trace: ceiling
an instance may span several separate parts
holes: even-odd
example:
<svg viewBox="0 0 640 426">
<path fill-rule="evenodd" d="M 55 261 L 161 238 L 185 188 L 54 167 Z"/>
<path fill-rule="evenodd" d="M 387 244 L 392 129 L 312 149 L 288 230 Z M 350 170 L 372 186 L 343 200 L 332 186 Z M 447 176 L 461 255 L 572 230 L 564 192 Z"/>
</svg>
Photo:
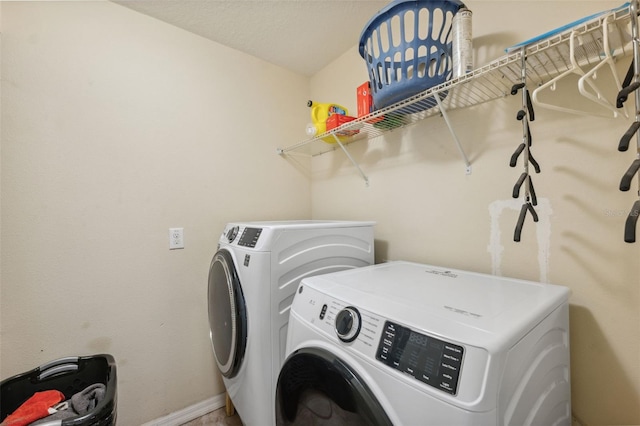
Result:
<svg viewBox="0 0 640 426">
<path fill-rule="evenodd" d="M 372 16 L 390 1 L 372 0 L 111 0 L 116 3 L 162 21 L 303 75 L 312 76 L 358 43 L 361 31 Z"/>
</svg>

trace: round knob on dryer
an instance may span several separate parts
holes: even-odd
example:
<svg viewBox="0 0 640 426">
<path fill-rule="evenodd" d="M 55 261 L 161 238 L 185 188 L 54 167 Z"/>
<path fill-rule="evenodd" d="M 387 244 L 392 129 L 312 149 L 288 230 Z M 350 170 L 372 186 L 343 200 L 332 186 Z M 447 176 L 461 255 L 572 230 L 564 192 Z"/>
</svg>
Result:
<svg viewBox="0 0 640 426">
<path fill-rule="evenodd" d="M 234 241 L 239 231 L 239 227 L 237 226 L 235 226 L 228 230 L 228 231 L 226 235 L 227 239 L 230 243 Z"/>
<path fill-rule="evenodd" d="M 361 324 L 361 319 L 359 311 L 355 307 L 349 306 L 340 311 L 335 318 L 335 330 L 339 339 L 344 342 L 351 342 L 355 340 L 360 332 Z"/>
</svg>

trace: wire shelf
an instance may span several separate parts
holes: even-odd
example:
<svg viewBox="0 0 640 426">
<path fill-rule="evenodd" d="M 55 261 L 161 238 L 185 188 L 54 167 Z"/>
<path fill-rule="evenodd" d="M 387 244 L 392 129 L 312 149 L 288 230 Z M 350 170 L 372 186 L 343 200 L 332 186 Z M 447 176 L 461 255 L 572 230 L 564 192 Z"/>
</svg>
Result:
<svg viewBox="0 0 640 426">
<path fill-rule="evenodd" d="M 306 156 L 315 156 L 338 149 L 356 141 L 372 139 L 399 128 L 408 126 L 435 115 L 441 115 L 445 111 L 470 107 L 510 95 L 512 86 L 522 81 L 522 60 L 523 48 L 518 48 L 480 68 L 427 90 L 405 100 L 357 119 L 310 139 L 276 150 L 280 155 L 296 154 Z M 580 67 L 593 67 L 604 59 L 604 28 L 608 29 L 610 55 L 617 59 L 633 54 L 630 30 L 631 14 L 630 5 L 575 25 L 541 40 L 524 46 L 528 84 L 539 86 L 571 68 L 570 51 L 570 38 L 575 37 L 578 42 L 574 53 L 574 60 Z M 430 108 L 424 109 L 427 104 Z"/>
</svg>

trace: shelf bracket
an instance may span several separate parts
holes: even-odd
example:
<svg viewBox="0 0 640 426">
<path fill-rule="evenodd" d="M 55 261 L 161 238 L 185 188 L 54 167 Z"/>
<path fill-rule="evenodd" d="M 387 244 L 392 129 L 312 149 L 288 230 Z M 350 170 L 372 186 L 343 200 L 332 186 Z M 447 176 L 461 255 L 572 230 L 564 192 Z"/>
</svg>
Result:
<svg viewBox="0 0 640 426">
<path fill-rule="evenodd" d="M 369 186 L 369 180 L 367 176 L 362 170 L 358 163 L 354 160 L 340 140 L 336 133 L 331 134 L 335 139 L 336 142 L 353 165 L 357 170 L 361 176 L 364 180 L 367 187 Z"/>
<path fill-rule="evenodd" d="M 437 96 L 433 96 L 437 103 L 441 114 L 444 119 L 447 126 L 457 147 L 464 162 L 466 169 L 466 174 L 470 175 L 472 170 L 470 162 L 452 126 L 445 108 L 440 99 L 440 95 L 435 95 Z"/>
</svg>

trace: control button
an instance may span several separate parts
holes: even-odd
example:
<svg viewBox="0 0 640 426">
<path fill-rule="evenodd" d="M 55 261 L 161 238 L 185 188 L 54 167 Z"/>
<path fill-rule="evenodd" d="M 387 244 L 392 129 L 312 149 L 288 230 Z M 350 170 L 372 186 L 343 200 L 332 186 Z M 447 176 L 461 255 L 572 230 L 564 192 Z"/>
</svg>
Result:
<svg viewBox="0 0 640 426">
<path fill-rule="evenodd" d="M 359 311 L 354 307 L 349 306 L 340 311 L 335 318 L 335 330 L 339 339 L 344 342 L 351 342 L 355 340 L 360 332 L 361 324 L 361 319 Z"/>
<path fill-rule="evenodd" d="M 457 372 L 457 366 L 449 364 L 450 363 L 443 362 L 442 361 L 441 366 L 450 371 Z"/>
<path fill-rule="evenodd" d="M 327 304 L 324 304 L 321 309 L 320 316 L 319 314 L 319 319 L 322 320 L 324 319 L 328 308 Z"/>
<path fill-rule="evenodd" d="M 455 363 L 460 364 L 460 356 L 456 354 L 457 355 L 452 355 L 448 353 L 443 353 L 443 358 L 444 358 L 455 364 Z"/>
<path fill-rule="evenodd" d="M 453 355 L 454 354 L 456 354 L 461 355 L 463 351 L 463 348 L 459 346 L 451 344 L 445 344 L 444 347 L 444 351 L 449 353 Z"/>
<path fill-rule="evenodd" d="M 451 394 L 455 394 L 455 390 L 452 386 L 452 384 L 446 381 L 441 381 L 438 385 L 439 388 L 444 391 Z"/>
</svg>

